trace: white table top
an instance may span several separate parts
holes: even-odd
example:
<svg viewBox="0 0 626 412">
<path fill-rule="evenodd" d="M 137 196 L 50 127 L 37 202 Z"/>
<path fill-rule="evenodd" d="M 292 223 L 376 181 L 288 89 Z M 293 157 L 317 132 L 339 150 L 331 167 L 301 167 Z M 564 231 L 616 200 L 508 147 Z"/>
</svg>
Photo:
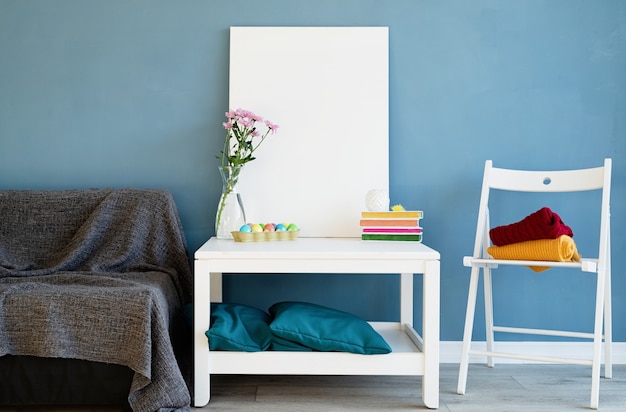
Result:
<svg viewBox="0 0 626 412">
<path fill-rule="evenodd" d="M 425 260 L 440 260 L 440 253 L 421 243 L 410 241 L 364 241 L 359 238 L 299 238 L 295 240 L 260 242 L 236 242 L 232 240 L 222 240 L 215 238 L 211 238 L 195 252 L 195 259 L 252 259 L 256 258 L 271 259 L 288 257 L 292 259 L 331 259 L 392 260 L 416 259 Z"/>
</svg>

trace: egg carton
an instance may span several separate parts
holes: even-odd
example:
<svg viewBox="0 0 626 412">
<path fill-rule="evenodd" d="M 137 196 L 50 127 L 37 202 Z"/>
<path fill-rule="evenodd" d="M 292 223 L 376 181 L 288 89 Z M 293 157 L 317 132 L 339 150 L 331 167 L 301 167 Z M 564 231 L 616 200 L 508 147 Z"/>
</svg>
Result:
<svg viewBox="0 0 626 412">
<path fill-rule="evenodd" d="M 288 231 L 278 231 L 248 232 L 232 231 L 231 233 L 235 242 L 254 242 L 277 241 L 296 240 L 299 234 L 299 230 L 290 230 Z"/>
</svg>

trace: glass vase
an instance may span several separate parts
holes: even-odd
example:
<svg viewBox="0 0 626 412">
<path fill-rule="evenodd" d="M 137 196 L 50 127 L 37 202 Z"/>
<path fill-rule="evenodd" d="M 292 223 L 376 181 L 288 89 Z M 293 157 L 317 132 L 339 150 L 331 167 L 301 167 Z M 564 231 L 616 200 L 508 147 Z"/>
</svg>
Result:
<svg viewBox="0 0 626 412">
<path fill-rule="evenodd" d="M 223 166 L 218 167 L 222 181 L 222 191 L 218 205 L 215 223 L 215 232 L 218 239 L 232 239 L 231 231 L 238 231 L 246 222 L 246 217 L 240 193 L 238 187 L 238 181 L 242 166 Z"/>
</svg>

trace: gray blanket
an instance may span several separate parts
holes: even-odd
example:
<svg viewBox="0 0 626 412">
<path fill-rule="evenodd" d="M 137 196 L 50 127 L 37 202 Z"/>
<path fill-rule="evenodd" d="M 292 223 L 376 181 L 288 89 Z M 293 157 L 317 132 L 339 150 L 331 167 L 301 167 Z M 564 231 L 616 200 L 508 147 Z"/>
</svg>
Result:
<svg viewBox="0 0 626 412">
<path fill-rule="evenodd" d="M 0 356 L 8 354 L 80 359 L 129 366 L 135 373 L 128 399 L 134 411 L 169 411 L 190 409 L 190 394 L 177 362 L 170 335 L 183 305 L 191 301 L 191 272 L 182 228 L 173 198 L 168 192 L 160 190 L 114 189 L 55 191 L 0 191 Z"/>
</svg>

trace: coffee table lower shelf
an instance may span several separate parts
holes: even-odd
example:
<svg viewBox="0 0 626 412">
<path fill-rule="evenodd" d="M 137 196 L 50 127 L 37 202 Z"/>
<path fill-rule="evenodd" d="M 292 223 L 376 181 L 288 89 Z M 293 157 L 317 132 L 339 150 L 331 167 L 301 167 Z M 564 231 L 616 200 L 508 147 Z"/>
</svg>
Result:
<svg viewBox="0 0 626 412">
<path fill-rule="evenodd" d="M 365 355 L 341 352 L 301 352 L 279 351 L 249 352 L 225 351 L 211 351 L 209 357 L 209 364 L 210 374 L 249 374 L 272 375 L 405 375 L 422 376 L 424 372 L 424 356 L 421 349 L 422 341 L 417 332 L 409 325 L 392 322 L 369 322 L 392 348 L 392 352 L 388 354 L 374 355 Z"/>
</svg>

